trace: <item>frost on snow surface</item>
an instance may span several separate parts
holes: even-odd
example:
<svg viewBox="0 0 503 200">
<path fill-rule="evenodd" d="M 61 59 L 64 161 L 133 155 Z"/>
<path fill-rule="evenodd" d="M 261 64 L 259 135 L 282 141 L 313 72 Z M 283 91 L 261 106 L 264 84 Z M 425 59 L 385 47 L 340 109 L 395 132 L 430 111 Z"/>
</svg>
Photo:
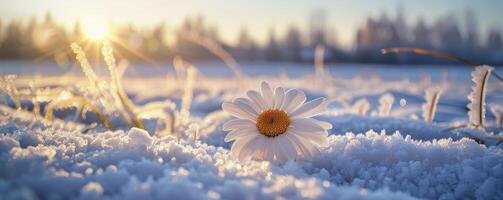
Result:
<svg viewBox="0 0 503 200">
<path fill-rule="evenodd" d="M 37 118 L 25 111 L 15 111 L 0 104 L 0 199 L 348 199 L 503 199 L 503 149 L 494 145 L 484 145 L 458 134 L 442 131 L 447 127 L 468 122 L 466 106 L 471 83 L 454 85 L 439 99 L 437 111 L 432 123 L 427 123 L 420 119 L 425 89 L 432 86 L 430 82 L 385 81 L 372 78 L 364 79 L 358 77 L 353 79 L 334 79 L 334 89 L 338 97 L 330 97 L 329 111 L 316 118 L 332 123 L 333 129 L 329 130 L 329 145 L 311 160 L 302 159 L 279 165 L 254 160 L 239 162 L 231 158 L 229 149 L 231 144 L 223 141 L 226 132 L 222 131 L 221 125 L 232 118 L 221 111 L 221 102 L 243 95 L 228 88 L 234 85 L 224 81 L 215 81 L 210 84 L 196 84 L 189 122 L 186 126 L 176 125 L 173 135 L 164 135 L 154 119 L 150 133 L 137 128 L 108 131 L 100 127 L 87 133 L 81 133 L 88 126 L 84 123 L 59 120 L 48 122 Z M 184 89 L 162 90 L 159 84 L 150 84 L 148 90 L 134 87 L 140 85 L 133 82 L 126 86 L 133 93 L 135 104 L 146 104 L 155 99 L 169 99 L 179 104 Z M 278 81 L 287 88 L 297 88 L 305 90 L 309 100 L 323 96 L 323 88 L 309 90 L 311 81 L 285 79 Z M 401 105 L 397 103 L 387 105 L 385 114 L 379 115 L 379 98 L 384 94 L 390 94 L 396 99 L 407 99 L 407 104 Z M 501 103 L 501 96 L 493 95 L 502 89 L 488 84 L 488 103 Z M 354 112 L 356 101 L 365 101 L 364 111 Z M 488 114 L 487 123 L 489 127 L 494 124 L 494 116 Z M 250 86 L 254 87 L 259 83 L 257 78 Z M 242 87 L 248 87 L 245 80 Z"/>
<path fill-rule="evenodd" d="M 151 136 L 148 132 L 133 128 L 127 132 L 121 131 L 81 134 L 66 130 L 51 128 L 29 129 L 5 124 L 0 127 L 1 132 L 0 141 L 0 193 L 4 199 L 19 198 L 35 199 L 39 197 L 45 199 L 77 198 L 84 199 L 162 199 L 168 197 L 172 199 L 247 199 L 271 199 L 279 197 L 290 199 L 312 198 L 321 199 L 400 199 L 428 198 L 439 199 L 475 198 L 486 199 L 503 197 L 503 174 L 503 151 L 495 147 L 486 147 L 466 138 L 456 141 L 449 139 L 418 141 L 397 132 L 389 134 L 370 131 L 360 134 L 349 133 L 329 136 L 329 146 L 325 148 L 312 160 L 291 161 L 281 166 L 273 165 L 267 162 L 248 161 L 241 163 L 231 159 L 228 149 L 168 136 Z M 21 146 L 23 140 L 31 141 Z"/>
</svg>

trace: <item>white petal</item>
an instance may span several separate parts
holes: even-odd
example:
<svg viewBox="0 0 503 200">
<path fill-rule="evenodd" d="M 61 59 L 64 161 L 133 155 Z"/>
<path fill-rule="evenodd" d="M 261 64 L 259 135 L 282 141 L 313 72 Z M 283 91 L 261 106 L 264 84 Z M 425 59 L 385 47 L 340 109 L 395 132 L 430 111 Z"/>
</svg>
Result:
<svg viewBox="0 0 503 200">
<path fill-rule="evenodd" d="M 319 98 L 314 100 L 313 100 L 304 104 L 300 107 L 294 111 L 290 113 L 290 115 L 292 119 L 299 118 L 305 118 L 314 116 L 319 114 L 324 111 L 326 99 L 324 98 Z"/>
<path fill-rule="evenodd" d="M 279 163 L 283 163 L 287 161 L 288 159 L 284 152 L 280 146 L 281 144 L 277 138 L 274 138 L 273 141 L 272 148 L 273 146 L 274 153 L 276 157 L 276 162 Z"/>
<path fill-rule="evenodd" d="M 244 161 L 251 157 L 259 146 L 260 146 L 263 137 L 257 136 L 244 145 L 238 155 L 238 160 L 240 161 Z"/>
<path fill-rule="evenodd" d="M 288 132 L 292 134 L 294 134 L 300 137 L 299 139 L 303 140 L 307 140 L 319 145 L 320 146 L 326 146 L 328 145 L 328 141 L 325 133 L 323 132 L 301 132 L 294 130 L 289 130 Z"/>
<path fill-rule="evenodd" d="M 305 143 L 298 138 L 295 134 L 285 134 L 290 141 L 296 146 L 298 152 L 300 152 L 302 156 L 308 158 L 308 159 L 313 157 L 311 156 L 313 156 L 311 152 L 307 146 L 308 145 L 312 145 L 307 142 Z"/>
<path fill-rule="evenodd" d="M 274 103 L 274 95 L 272 90 L 270 86 L 267 82 L 263 81 L 262 81 L 261 85 L 261 89 L 262 95 L 266 103 L 267 108 L 269 108 L 273 107 Z"/>
<path fill-rule="evenodd" d="M 266 148 L 266 152 L 267 160 L 272 161 L 274 160 L 275 150 L 273 145 L 274 145 L 273 139 L 268 139 L 270 140 L 266 140 L 267 145 Z"/>
<path fill-rule="evenodd" d="M 244 145 L 248 143 L 248 142 L 256 137 L 260 137 L 259 136 L 254 134 L 250 134 L 250 136 L 245 136 L 240 138 L 234 142 L 231 148 L 231 153 L 233 158 L 236 159 L 238 158 L 238 156 Z"/>
<path fill-rule="evenodd" d="M 304 92 L 301 91 L 296 89 L 292 89 L 288 90 L 285 96 L 284 102 L 281 108 L 283 110 L 287 112 L 288 113 L 290 113 L 299 107 L 306 101 L 306 97 L 304 93 Z"/>
<path fill-rule="evenodd" d="M 285 94 L 284 89 L 281 87 L 279 87 L 275 89 L 275 103 L 274 108 L 281 108 L 282 104 L 283 105 Z"/>
<path fill-rule="evenodd" d="M 320 150 L 316 147 L 314 143 L 299 136 L 295 134 L 291 134 L 292 137 L 293 135 L 295 139 L 296 137 L 299 141 L 303 142 L 302 143 L 308 150 L 312 156 L 316 155 L 320 153 Z"/>
<path fill-rule="evenodd" d="M 268 149 L 267 142 L 269 139 L 262 137 L 262 141 L 257 145 L 255 150 L 253 154 L 254 154 L 255 157 L 261 160 L 267 160 L 267 147 Z"/>
<path fill-rule="evenodd" d="M 245 101 L 248 99 L 240 98 L 236 98 L 233 103 L 241 108 L 245 111 L 250 114 L 256 118 L 257 118 L 259 114 L 256 110 L 256 109 L 252 107 L 252 106 L 248 104 L 252 102 L 251 101 L 249 102 Z"/>
<path fill-rule="evenodd" d="M 225 137 L 224 140 L 224 142 L 229 142 L 234 140 L 238 140 L 242 137 L 245 137 L 251 135 L 257 135 L 257 133 L 256 128 L 252 127 L 254 128 L 250 128 L 238 129 L 230 131 Z"/>
<path fill-rule="evenodd" d="M 248 119 L 254 121 L 256 121 L 256 117 L 252 116 L 254 115 L 244 110 L 240 107 L 233 103 L 229 102 L 224 102 L 222 105 L 222 109 L 232 115 L 238 118 L 244 119 Z"/>
<path fill-rule="evenodd" d="M 315 120 L 317 124 L 321 126 L 325 129 L 328 130 L 333 128 L 332 124 L 327 122 L 314 119 L 310 118 L 307 119 L 310 119 Z"/>
<path fill-rule="evenodd" d="M 257 105 L 249 99 L 247 98 L 236 98 L 234 101 L 235 103 L 240 102 L 241 104 L 245 104 L 254 110 L 254 111 L 257 115 L 262 112 L 262 111 L 258 105 Z"/>
<path fill-rule="evenodd" d="M 250 120 L 246 119 L 233 119 L 223 124 L 222 128 L 224 131 L 228 131 L 236 129 L 251 128 L 252 128 L 256 127 L 254 122 Z"/>
<path fill-rule="evenodd" d="M 308 118 L 302 118 L 300 119 L 295 119 L 291 121 L 289 129 L 295 129 L 296 131 L 307 132 L 321 132 L 325 131 L 325 128 L 320 125 L 315 121 Z"/>
<path fill-rule="evenodd" d="M 284 152 L 288 159 L 289 160 L 293 160 L 296 158 L 297 154 L 297 153 L 296 149 L 294 145 L 288 138 L 283 135 L 282 135 L 278 137 L 278 141 L 279 140 L 281 144 L 280 148 L 282 148 Z"/>
<path fill-rule="evenodd" d="M 308 122 L 316 124 L 326 130 L 332 129 L 332 124 L 328 123 L 329 122 L 321 121 L 316 119 L 310 118 L 304 118 L 300 119 L 296 119 L 291 121 L 303 120 L 310 121 Z"/>
<path fill-rule="evenodd" d="M 260 109 L 260 113 L 261 112 L 265 110 L 268 109 L 268 108 L 265 101 L 259 92 L 252 90 L 246 93 L 249 98 L 250 98 L 252 102 L 254 102 L 256 106 Z"/>
</svg>

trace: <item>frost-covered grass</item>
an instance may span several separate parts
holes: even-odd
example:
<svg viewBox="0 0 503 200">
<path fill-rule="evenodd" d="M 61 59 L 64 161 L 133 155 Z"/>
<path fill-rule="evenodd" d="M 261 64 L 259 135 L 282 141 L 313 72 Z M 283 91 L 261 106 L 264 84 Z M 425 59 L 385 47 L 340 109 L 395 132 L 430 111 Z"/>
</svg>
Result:
<svg viewBox="0 0 503 200">
<path fill-rule="evenodd" d="M 89 112 L 85 119 L 73 117 L 78 109 L 55 110 L 55 120 L 50 121 L 29 111 L 32 106 L 30 101 L 21 100 L 23 110 L 16 111 L 14 102 L 3 95 L 0 107 L 0 199 L 24 198 L 29 199 L 216 199 L 302 199 L 306 198 L 323 199 L 499 199 L 503 197 L 503 149 L 493 139 L 502 131 L 491 111 L 486 114 L 486 130 L 464 128 L 445 132 L 450 127 L 468 124 L 467 96 L 472 86 L 469 73 L 465 80 L 451 79 L 444 80 L 424 78 L 412 80 L 393 75 L 386 77 L 364 75 L 348 76 L 334 74 L 330 79 L 333 84 L 329 92 L 312 73 L 299 72 L 302 76 L 290 77 L 285 74 L 273 75 L 247 76 L 238 80 L 225 76 L 206 76 L 202 67 L 192 87 L 188 120 L 171 122 L 168 116 L 155 114 L 153 118 L 142 120 L 149 132 L 129 128 L 121 116 L 111 111 L 101 110 L 119 130 L 111 131 L 101 125 L 93 129 L 90 123 L 101 121 Z M 221 111 L 221 102 L 243 95 L 247 89 L 256 88 L 261 80 L 266 80 L 274 85 L 305 90 L 308 100 L 323 96 L 329 98 L 328 111 L 317 118 L 331 123 L 329 145 L 311 160 L 290 161 L 282 165 L 256 161 L 239 162 L 231 158 L 229 150 L 230 144 L 223 141 L 225 134 L 221 126 L 232 117 Z M 187 94 L 185 84 L 174 76 L 130 76 L 123 79 L 125 91 L 138 108 L 155 107 L 152 103 L 173 101 L 180 109 Z M 69 76 L 62 77 L 41 77 L 21 76 L 14 80 L 20 93 L 29 88 L 30 81 L 38 88 L 62 89 L 69 85 L 87 84 L 86 78 Z M 443 93 L 438 102 L 432 124 L 423 119 L 422 106 L 425 102 L 425 91 L 433 86 L 441 86 Z M 487 104 L 496 106 L 503 103 L 501 82 L 489 81 L 486 98 Z M 480 144 L 466 134 L 487 139 L 485 144 Z M 406 99 L 406 105 L 399 106 L 399 99 Z M 382 100 L 384 95 L 397 101 Z M 180 118 L 178 111 L 174 116 Z"/>
</svg>

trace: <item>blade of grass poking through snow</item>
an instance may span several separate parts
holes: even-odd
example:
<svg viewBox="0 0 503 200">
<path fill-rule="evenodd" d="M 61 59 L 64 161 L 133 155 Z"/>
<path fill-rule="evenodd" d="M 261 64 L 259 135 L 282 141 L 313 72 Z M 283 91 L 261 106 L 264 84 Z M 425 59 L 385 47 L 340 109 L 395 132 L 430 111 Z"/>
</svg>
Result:
<svg viewBox="0 0 503 200">
<path fill-rule="evenodd" d="M 325 47 L 322 45 L 317 45 L 315 49 L 315 57 L 314 62 L 315 68 L 315 72 L 317 79 L 315 80 L 320 80 L 319 85 L 324 88 L 326 95 L 331 98 L 334 96 L 334 88 L 332 84 L 332 78 L 330 72 L 327 70 L 325 70 L 324 59 L 325 51 Z"/>
<path fill-rule="evenodd" d="M 187 130 L 184 132 L 188 135 L 192 135 L 193 141 L 197 141 L 197 139 L 199 135 L 199 126 L 197 124 L 193 123 L 189 125 Z"/>
<path fill-rule="evenodd" d="M 171 112 L 175 111 L 176 105 L 176 104 L 168 100 L 167 100 L 163 102 L 154 102 L 148 103 L 136 109 L 135 111 L 137 115 L 143 118 L 166 118 L 166 111 Z"/>
<path fill-rule="evenodd" d="M 30 99 L 33 105 L 33 112 L 36 118 L 37 116 L 37 119 L 40 115 L 40 105 L 38 99 L 38 90 L 35 86 L 35 83 L 32 81 L 30 81 L 29 86 L 30 87 L 31 99 Z"/>
<path fill-rule="evenodd" d="M 91 84 L 91 88 L 98 88 L 98 78 L 97 76 L 92 69 L 86 57 L 84 50 L 76 43 L 72 43 L 71 46 L 72 51 L 76 54 L 76 58 L 80 65 L 85 75 L 88 79 L 90 84 Z"/>
<path fill-rule="evenodd" d="M 383 54 L 396 53 L 410 53 L 424 55 L 430 55 L 436 57 L 443 58 L 454 61 L 473 66 L 475 67 L 480 66 L 482 65 L 460 57 L 449 54 L 445 52 L 434 51 L 425 49 L 417 48 L 404 48 L 396 47 L 394 48 L 389 48 L 381 49 L 381 53 Z M 503 77 L 498 74 L 494 72 L 493 71 L 493 75 L 499 80 L 503 82 Z"/>
<path fill-rule="evenodd" d="M 111 78 L 111 92 L 116 99 L 116 104 L 120 103 L 121 106 L 125 111 L 130 119 L 133 123 L 135 127 L 145 129 L 143 123 L 136 115 L 134 111 L 135 109 L 134 105 L 129 98 L 124 90 L 122 85 L 116 68 L 116 64 L 115 59 L 113 55 L 113 49 L 108 41 L 105 40 L 103 43 L 102 52 L 105 61 L 109 70 Z"/>
<path fill-rule="evenodd" d="M 169 119 L 168 119 L 169 121 L 165 124 L 169 124 L 169 130 L 168 127 L 166 130 L 168 130 L 170 131 L 166 134 L 171 135 L 175 133 L 175 128 L 176 120 L 175 113 L 173 112 L 167 112 Z"/>
<path fill-rule="evenodd" d="M 135 111 L 138 117 L 143 118 L 157 118 L 164 119 L 167 126 L 165 130 L 167 133 L 164 134 L 169 135 L 170 135 L 174 133 L 175 121 L 175 114 L 176 104 L 168 100 L 167 100 L 163 102 L 154 102 L 148 103 L 136 109 Z"/>
<path fill-rule="evenodd" d="M 474 86 L 472 87 L 472 91 L 469 95 L 468 98 L 470 102 L 467 106 L 469 110 L 468 114 L 469 118 L 470 125 L 476 128 L 485 128 L 485 99 L 487 84 L 490 75 L 493 68 L 489 66 L 485 65 L 474 68 L 476 69 L 471 73 L 472 78 L 473 83 L 474 81 Z"/>
<path fill-rule="evenodd" d="M 63 109 L 73 107 L 80 107 L 82 111 L 78 111 L 80 116 L 84 113 L 79 113 L 85 111 L 83 110 L 88 110 L 95 114 L 100 120 L 104 126 L 105 127 L 109 129 L 113 129 L 113 128 L 110 122 L 106 117 L 106 116 L 99 111 L 91 102 L 84 97 L 82 96 L 73 96 L 71 97 L 52 101 L 47 105 L 46 110 L 46 119 L 48 120 L 52 120 L 53 118 L 53 111 L 59 109 Z"/>
<path fill-rule="evenodd" d="M 112 106 L 113 101 L 112 97 L 111 97 L 104 91 L 103 86 L 100 82 L 99 78 L 91 67 L 86 57 L 84 50 L 75 42 L 70 45 L 72 50 L 76 56 L 76 58 L 79 63 L 79 65 L 87 78 L 90 85 L 89 89 L 93 95 L 95 94 L 99 97 L 99 101 L 106 107 Z"/>
<path fill-rule="evenodd" d="M 214 41 L 206 37 L 200 36 L 201 35 L 195 33 L 189 32 L 190 33 L 185 33 L 181 35 L 183 38 L 189 41 L 199 45 L 205 48 L 213 54 L 222 60 L 233 72 L 238 80 L 243 76 L 240 65 L 238 63 L 231 55 L 230 53 L 229 53 Z"/>
<path fill-rule="evenodd" d="M 490 109 L 495 118 L 497 127 L 498 126 L 501 127 L 503 126 L 503 105 L 491 104 L 490 105 Z"/>
<path fill-rule="evenodd" d="M 322 77 L 325 76 L 324 62 L 324 57 L 325 47 L 322 45 L 317 45 L 315 49 L 315 72 L 318 77 Z"/>
<path fill-rule="evenodd" d="M 370 104 L 368 100 L 364 98 L 362 99 L 358 99 L 360 100 L 356 101 L 352 108 L 352 111 L 356 114 L 363 116 L 367 115 L 368 112 L 370 108 Z"/>
<path fill-rule="evenodd" d="M 125 72 L 129 66 L 129 64 L 128 60 L 125 59 L 121 59 L 117 67 L 117 72 L 119 79 L 120 80 L 121 80 L 125 73 Z"/>
<path fill-rule="evenodd" d="M 443 91 L 439 88 L 431 88 L 427 90 L 425 94 L 425 98 L 426 102 L 422 106 L 422 112 L 423 118 L 425 122 L 432 122 L 434 118 L 438 102 L 441 95 Z"/>
<path fill-rule="evenodd" d="M 196 76 L 196 71 L 195 67 L 191 66 L 190 65 L 187 69 L 187 79 L 185 84 L 184 95 L 182 99 L 182 103 L 180 112 L 182 121 L 183 123 L 187 123 L 190 115 L 190 111 L 189 111 L 191 103 L 193 96 L 193 88 Z"/>
<path fill-rule="evenodd" d="M 391 94 L 387 93 L 383 95 L 379 98 L 379 104 L 378 112 L 379 116 L 389 116 L 394 101 L 394 97 Z"/>
<path fill-rule="evenodd" d="M 3 77 L 0 77 L 0 90 L 3 90 L 11 99 L 15 105 L 16 109 L 20 110 L 21 108 L 21 100 L 19 97 L 19 93 L 14 83 L 14 79 L 18 76 L 14 75 L 7 75 Z"/>
<path fill-rule="evenodd" d="M 180 85 L 182 82 L 182 80 L 185 76 L 185 71 L 184 62 L 182 58 L 178 56 L 175 56 L 173 60 L 173 66 L 175 70 L 176 78 Z"/>
</svg>

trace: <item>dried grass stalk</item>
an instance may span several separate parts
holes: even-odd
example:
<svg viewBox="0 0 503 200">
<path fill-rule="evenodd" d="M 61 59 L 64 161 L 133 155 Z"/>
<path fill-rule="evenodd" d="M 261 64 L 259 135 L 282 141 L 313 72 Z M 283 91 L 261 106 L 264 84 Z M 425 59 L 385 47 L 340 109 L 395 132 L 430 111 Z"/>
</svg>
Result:
<svg viewBox="0 0 503 200">
<path fill-rule="evenodd" d="M 191 66 L 190 65 L 187 69 L 187 74 L 184 92 L 184 95 L 182 99 L 182 103 L 180 112 L 182 121 L 183 123 L 187 123 L 190 116 L 190 106 L 192 101 L 193 95 L 193 89 L 196 77 L 196 71 L 195 67 Z"/>
<path fill-rule="evenodd" d="M 59 109 L 63 109 L 73 107 L 80 107 L 79 115 L 83 114 L 85 110 L 88 110 L 97 115 L 100 120 L 105 127 L 109 129 L 113 129 L 113 128 L 110 122 L 105 115 L 100 112 L 89 100 L 82 96 L 74 96 L 67 98 L 63 99 L 55 100 L 49 103 L 46 108 L 46 119 L 48 120 L 52 120 L 53 118 L 53 111 Z"/>
<path fill-rule="evenodd" d="M 4 91 L 11 99 L 14 103 L 17 110 L 21 109 L 21 100 L 19 92 L 16 86 L 15 87 L 14 79 L 18 78 L 17 77 L 16 75 L 7 75 L 3 77 L 0 77 L 0 90 Z"/>
<path fill-rule="evenodd" d="M 378 112 L 379 116 L 389 116 L 394 101 L 394 97 L 391 94 L 387 93 L 383 95 L 382 95 L 379 100 L 380 105 L 378 109 Z"/>
<path fill-rule="evenodd" d="M 492 67 L 485 65 L 476 67 L 472 74 L 472 80 L 474 84 L 472 88 L 472 92 L 467 96 L 470 102 L 467 106 L 469 110 L 468 114 L 469 118 L 470 125 L 476 128 L 485 128 L 485 102 L 487 83 L 493 69 Z"/>
<path fill-rule="evenodd" d="M 324 77 L 325 75 L 324 61 L 324 57 L 325 47 L 322 45 L 317 45 L 315 49 L 315 72 L 318 77 Z"/>
<path fill-rule="evenodd" d="M 237 78 L 241 78 L 243 75 L 241 68 L 237 61 L 233 58 L 231 54 L 229 53 L 223 48 L 215 42 L 212 40 L 206 37 L 204 37 L 196 33 L 187 33 L 180 35 L 187 40 L 199 45 L 207 49 L 213 54 L 222 60 L 234 73 Z"/>
<path fill-rule="evenodd" d="M 124 110 L 126 114 L 125 118 L 130 120 L 134 125 L 134 126 L 138 128 L 145 129 L 143 122 L 136 116 L 135 112 L 135 106 L 129 98 L 124 90 L 121 82 L 120 77 L 117 71 L 115 59 L 113 55 L 113 49 L 108 40 L 103 42 L 102 52 L 105 61 L 109 70 L 111 79 L 111 86 L 110 88 L 112 95 L 115 99 L 115 104 Z"/>
<path fill-rule="evenodd" d="M 503 125 L 503 105 L 491 104 L 490 107 L 490 109 L 495 118 L 496 122 L 496 124 L 498 127 L 502 127 Z"/>
<path fill-rule="evenodd" d="M 426 103 L 422 105 L 422 111 L 423 118 L 425 122 L 432 122 L 434 118 L 438 102 L 440 97 L 442 93 L 442 89 L 438 88 L 431 88 L 426 91 L 425 97 Z"/>
<path fill-rule="evenodd" d="M 358 99 L 360 100 L 356 101 L 352 108 L 352 111 L 356 114 L 363 116 L 367 115 L 369 110 L 370 110 L 370 104 L 368 100 L 363 98 L 364 99 Z"/>
</svg>

